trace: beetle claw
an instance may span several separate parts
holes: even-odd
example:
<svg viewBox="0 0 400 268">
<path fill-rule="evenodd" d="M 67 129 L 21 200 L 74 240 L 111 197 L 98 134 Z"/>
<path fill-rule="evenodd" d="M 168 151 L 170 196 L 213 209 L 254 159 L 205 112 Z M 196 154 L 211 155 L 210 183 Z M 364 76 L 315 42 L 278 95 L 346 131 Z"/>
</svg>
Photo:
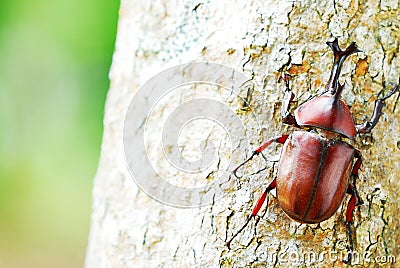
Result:
<svg viewBox="0 0 400 268">
<path fill-rule="evenodd" d="M 346 222 L 346 232 L 348 236 L 349 241 L 348 250 L 347 258 L 344 260 L 342 261 L 347 264 L 350 263 L 351 263 L 353 252 L 353 233 L 351 229 L 352 226 L 352 222 Z"/>
<path fill-rule="evenodd" d="M 246 160 L 234 169 L 233 172 L 234 176 L 238 178 L 239 179 L 243 176 L 238 176 L 237 173 L 238 170 L 248 162 L 251 161 L 254 156 L 258 154 L 258 152 L 257 151 L 253 151 L 252 155 Z"/>
<path fill-rule="evenodd" d="M 351 254 L 353 253 L 349 252 L 347 258 L 348 259 L 343 260 L 343 263 L 348 264 L 351 262 Z"/>
<path fill-rule="evenodd" d="M 394 87 L 392 91 L 380 100 L 384 101 L 390 97 L 394 94 L 399 91 L 399 89 L 398 84 L 395 84 L 394 82 L 390 82 L 388 83 Z"/>
</svg>

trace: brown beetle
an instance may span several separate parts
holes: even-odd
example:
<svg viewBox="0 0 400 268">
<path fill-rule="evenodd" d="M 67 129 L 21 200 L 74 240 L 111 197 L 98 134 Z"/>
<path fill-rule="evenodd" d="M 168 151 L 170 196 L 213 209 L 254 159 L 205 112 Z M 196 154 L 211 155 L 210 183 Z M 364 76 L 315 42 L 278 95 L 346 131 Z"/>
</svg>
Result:
<svg viewBox="0 0 400 268">
<path fill-rule="evenodd" d="M 346 139 L 353 139 L 357 134 L 370 132 L 378 122 L 385 104 L 385 100 L 398 91 L 398 85 L 386 96 L 375 101 L 374 111 L 370 120 L 360 125 L 355 125 L 351 112 L 345 103 L 340 99 L 343 87 L 338 80 L 343 63 L 348 56 L 360 51 L 354 42 L 344 50 L 340 49 L 337 38 L 332 42 L 326 43 L 334 51 L 334 62 L 326 91 L 300 105 L 295 111 L 293 116 L 289 111 L 290 105 L 294 97 L 288 86 L 288 80 L 284 77 L 286 84 L 286 90 L 281 111 L 283 122 L 302 129 L 291 134 L 273 138 L 255 150 L 250 157 L 233 171 L 236 176 L 238 169 L 273 143 L 284 144 L 280 159 L 278 172 L 275 179 L 271 181 L 259 200 L 245 223 L 226 244 L 229 248 L 231 242 L 248 224 L 252 218 L 256 216 L 269 192 L 276 187 L 277 199 L 280 206 L 289 217 L 301 223 L 319 223 L 331 217 L 338 209 L 344 200 L 346 193 L 351 194 L 346 213 L 346 229 L 349 242 L 349 253 L 345 262 L 350 262 L 354 246 L 352 225 L 355 206 L 360 205 L 362 201 L 357 192 L 356 185 L 356 179 L 362 162 L 361 153 L 351 145 L 342 140 Z"/>
</svg>

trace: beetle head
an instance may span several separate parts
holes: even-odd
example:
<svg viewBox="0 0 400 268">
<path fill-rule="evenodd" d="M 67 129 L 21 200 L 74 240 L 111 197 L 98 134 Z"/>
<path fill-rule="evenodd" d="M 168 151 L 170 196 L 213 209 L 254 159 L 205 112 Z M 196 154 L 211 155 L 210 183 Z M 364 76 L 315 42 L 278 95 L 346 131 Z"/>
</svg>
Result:
<svg viewBox="0 0 400 268">
<path fill-rule="evenodd" d="M 304 103 L 295 110 L 295 117 L 296 121 L 299 126 L 310 126 L 325 129 L 342 135 L 353 140 L 356 134 L 356 130 L 354 120 L 350 111 L 345 103 L 340 98 L 343 87 L 338 80 L 343 63 L 348 56 L 361 51 L 356 45 L 355 42 L 351 43 L 346 49 L 341 50 L 338 44 L 338 40 L 337 38 L 332 42 L 327 42 L 327 45 L 334 51 L 334 62 L 329 80 L 326 88 L 326 92 Z"/>
</svg>

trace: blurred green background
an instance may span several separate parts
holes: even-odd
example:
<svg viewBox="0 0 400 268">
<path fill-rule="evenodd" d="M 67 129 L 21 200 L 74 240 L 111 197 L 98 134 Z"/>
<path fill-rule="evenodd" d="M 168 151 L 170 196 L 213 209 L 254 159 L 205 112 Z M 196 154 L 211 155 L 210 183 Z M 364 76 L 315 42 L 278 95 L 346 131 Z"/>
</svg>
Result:
<svg viewBox="0 0 400 268">
<path fill-rule="evenodd" d="M 9 1 L 1 0 L 0 9 L 0 211 L 0 267 L 83 267 L 90 222 L 92 180 L 95 175 L 100 149 L 105 98 L 109 83 L 108 76 L 115 40 L 119 1 L 40 0 L 36 1 L 19 0 Z"/>
</svg>

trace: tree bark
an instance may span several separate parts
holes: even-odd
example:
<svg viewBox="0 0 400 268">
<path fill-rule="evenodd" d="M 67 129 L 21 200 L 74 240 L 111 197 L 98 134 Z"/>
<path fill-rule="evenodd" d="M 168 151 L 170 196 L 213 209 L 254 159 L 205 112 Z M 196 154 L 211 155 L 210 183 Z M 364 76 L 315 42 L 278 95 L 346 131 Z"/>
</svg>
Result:
<svg viewBox="0 0 400 268">
<path fill-rule="evenodd" d="M 269 204 L 232 243 L 230 251 L 224 244 L 245 221 L 263 190 L 276 172 L 274 161 L 279 159 L 280 145 L 267 150 L 268 162 L 260 157 L 240 171 L 245 175 L 239 179 L 229 175 L 227 161 L 235 165 L 243 161 L 248 154 L 265 140 L 281 133 L 290 133 L 294 128 L 283 125 L 280 116 L 280 102 L 284 93 L 284 85 L 278 80 L 282 71 L 290 74 L 290 87 L 296 95 L 294 107 L 324 89 L 329 77 L 333 54 L 325 43 L 337 36 L 342 48 L 354 40 L 363 51 L 348 58 L 342 71 L 341 82 L 345 84 L 343 99 L 350 106 L 357 123 L 370 119 L 374 100 L 389 90 L 389 82 L 398 83 L 400 74 L 399 40 L 400 16 L 398 1 L 286 1 L 282 0 L 258 1 L 140 1 L 121 0 L 118 34 L 110 76 L 111 84 L 106 103 L 103 140 L 99 165 L 94 183 L 91 227 L 85 267 L 249 267 L 262 266 L 291 267 L 295 266 L 342 267 L 347 251 L 345 247 L 347 243 L 344 213 L 348 199 L 333 217 L 319 224 L 309 225 L 294 222 L 283 213 L 272 194 L 268 200 Z M 369 268 L 382 263 L 395 268 L 394 258 L 400 261 L 400 217 L 396 216 L 399 212 L 400 107 L 393 111 L 397 95 L 388 100 L 382 118 L 371 134 L 359 136 L 352 143 L 363 154 L 363 163 L 358 180 L 358 191 L 364 202 L 355 212 L 355 250 L 358 254 L 352 261 Z M 236 70 L 250 79 L 239 87 L 238 95 L 229 96 L 226 89 L 194 87 L 182 93 L 171 93 L 147 122 L 146 152 L 158 171 L 173 184 L 189 187 L 206 184 L 221 175 L 223 195 L 208 202 L 192 204 L 167 202 L 168 193 L 157 201 L 140 189 L 130 173 L 126 149 L 135 150 L 135 145 L 126 148 L 127 138 L 124 134 L 132 98 L 150 78 L 171 67 L 193 61 L 214 62 Z M 169 114 L 184 100 L 194 101 L 193 93 L 217 101 L 231 108 L 244 125 L 244 129 L 237 131 L 244 136 L 238 145 L 225 139 L 204 122 L 190 127 L 179 142 L 170 148 L 179 147 L 184 156 L 193 159 L 200 156 L 199 149 L 209 134 L 217 150 L 217 161 L 192 181 L 184 171 L 179 171 L 162 159 L 159 137 Z M 226 117 L 222 122 L 229 125 L 234 118 Z M 185 69 L 173 69 L 183 75 Z M 257 173 L 260 165 L 267 168 Z"/>
</svg>

